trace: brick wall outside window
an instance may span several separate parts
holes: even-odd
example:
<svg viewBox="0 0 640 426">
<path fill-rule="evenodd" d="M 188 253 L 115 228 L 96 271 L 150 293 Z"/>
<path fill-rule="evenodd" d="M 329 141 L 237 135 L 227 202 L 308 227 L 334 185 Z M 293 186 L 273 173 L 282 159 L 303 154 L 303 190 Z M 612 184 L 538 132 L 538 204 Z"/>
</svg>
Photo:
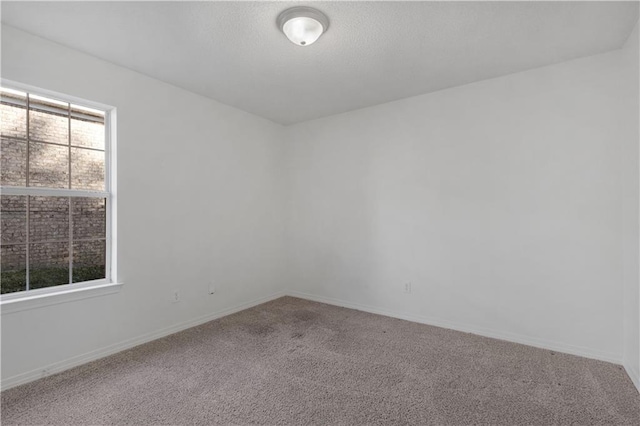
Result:
<svg viewBox="0 0 640 426">
<path fill-rule="evenodd" d="M 0 106 L 0 179 L 3 186 L 60 188 L 105 191 L 105 155 L 104 116 L 71 108 L 72 114 L 59 105 L 42 100 L 34 101 L 27 115 L 26 99 L 3 94 L 3 101 Z M 0 238 L 2 280 L 8 282 L 24 271 L 27 263 L 26 254 L 27 232 L 29 237 L 29 269 L 36 282 L 38 269 L 59 271 L 61 281 L 66 268 L 68 275 L 70 252 L 73 256 L 74 282 L 83 279 L 82 275 L 76 280 L 75 269 L 92 268 L 104 271 L 105 261 L 106 203 L 104 198 L 74 197 L 44 197 L 20 195 L 3 195 L 0 199 L 0 219 L 2 231 Z M 43 280 L 42 285 L 34 284 L 31 288 L 69 283 Z M 20 291 L 6 286 L 3 281 L 2 292 Z M 27 226 L 27 209 L 30 213 Z M 27 169 L 27 146 L 29 162 Z"/>
</svg>

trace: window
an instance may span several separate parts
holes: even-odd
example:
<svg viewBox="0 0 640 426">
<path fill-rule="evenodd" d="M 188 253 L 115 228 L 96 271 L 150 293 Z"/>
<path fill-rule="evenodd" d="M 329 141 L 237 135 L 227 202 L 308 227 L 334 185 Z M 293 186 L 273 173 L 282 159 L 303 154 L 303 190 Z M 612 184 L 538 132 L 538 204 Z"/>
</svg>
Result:
<svg viewBox="0 0 640 426">
<path fill-rule="evenodd" d="M 107 283 L 111 281 L 111 225 L 112 191 L 110 164 L 110 109 L 91 103 L 3 87 L 0 90 L 0 219 L 1 225 L 0 248 L 0 286 L 3 300 L 25 294 L 43 294 Z"/>
</svg>

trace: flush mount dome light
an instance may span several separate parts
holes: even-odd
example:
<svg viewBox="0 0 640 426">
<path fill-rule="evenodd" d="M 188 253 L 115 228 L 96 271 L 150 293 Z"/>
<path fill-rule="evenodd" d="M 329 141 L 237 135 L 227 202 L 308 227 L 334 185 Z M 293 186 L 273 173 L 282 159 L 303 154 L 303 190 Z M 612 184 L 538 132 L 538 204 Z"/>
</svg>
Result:
<svg viewBox="0 0 640 426">
<path fill-rule="evenodd" d="M 324 14 L 317 10 L 309 7 L 294 7 L 284 11 L 278 16 L 277 21 L 278 26 L 292 43 L 301 46 L 308 46 L 315 42 L 328 28 L 329 24 L 329 20 Z"/>
</svg>

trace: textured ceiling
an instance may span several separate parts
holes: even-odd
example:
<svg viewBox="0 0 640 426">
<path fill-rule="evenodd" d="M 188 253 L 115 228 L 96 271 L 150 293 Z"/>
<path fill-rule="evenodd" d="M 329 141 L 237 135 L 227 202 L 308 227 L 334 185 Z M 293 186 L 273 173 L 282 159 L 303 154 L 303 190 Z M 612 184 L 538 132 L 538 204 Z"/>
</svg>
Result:
<svg viewBox="0 0 640 426">
<path fill-rule="evenodd" d="M 2 22 L 283 124 L 289 124 L 451 87 L 619 48 L 626 40 L 638 18 L 638 2 L 245 2 L 2 2 Z M 283 9 L 300 4 L 311 5 L 325 12 L 330 20 L 330 29 L 315 44 L 303 48 L 290 43 L 276 27 L 275 19 Z"/>
</svg>

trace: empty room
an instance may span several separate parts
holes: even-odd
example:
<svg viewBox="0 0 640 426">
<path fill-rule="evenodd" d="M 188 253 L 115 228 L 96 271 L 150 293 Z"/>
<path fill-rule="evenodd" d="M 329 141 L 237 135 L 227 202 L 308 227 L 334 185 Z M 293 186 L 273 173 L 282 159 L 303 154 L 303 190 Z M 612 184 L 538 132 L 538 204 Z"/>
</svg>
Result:
<svg viewBox="0 0 640 426">
<path fill-rule="evenodd" d="M 640 95 L 639 1 L 406 1 L 113 1 L 1 1 L 0 71 L 0 344 L 1 424 L 10 425 L 640 425 Z"/>
</svg>

